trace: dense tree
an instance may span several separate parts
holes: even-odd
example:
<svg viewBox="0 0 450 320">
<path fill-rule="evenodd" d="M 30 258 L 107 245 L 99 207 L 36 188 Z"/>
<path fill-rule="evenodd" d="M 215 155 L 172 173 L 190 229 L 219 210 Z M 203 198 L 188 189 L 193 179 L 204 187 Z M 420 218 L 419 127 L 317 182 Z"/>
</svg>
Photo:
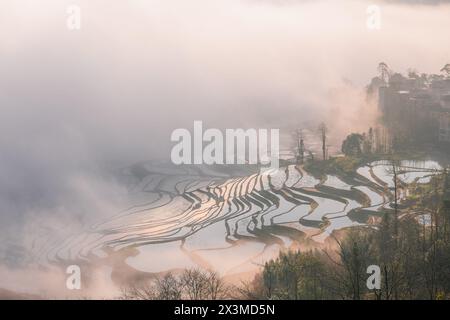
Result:
<svg viewBox="0 0 450 320">
<path fill-rule="evenodd" d="M 362 144 L 364 140 L 364 138 L 361 134 L 355 133 L 351 133 L 353 134 L 348 135 L 346 139 L 343 141 L 341 150 L 345 155 L 350 156 L 357 156 L 361 155 L 362 151 Z"/>
<path fill-rule="evenodd" d="M 335 297 L 333 289 L 334 284 L 331 275 L 332 266 L 330 261 L 324 253 L 317 250 L 304 252 L 296 251 L 292 251 L 282 252 L 277 259 L 267 262 L 264 266 L 262 273 L 256 276 L 253 282 L 247 283 L 239 289 L 243 294 L 241 297 L 253 299 L 286 299 L 290 300 L 305 299 L 329 299 Z"/>
</svg>

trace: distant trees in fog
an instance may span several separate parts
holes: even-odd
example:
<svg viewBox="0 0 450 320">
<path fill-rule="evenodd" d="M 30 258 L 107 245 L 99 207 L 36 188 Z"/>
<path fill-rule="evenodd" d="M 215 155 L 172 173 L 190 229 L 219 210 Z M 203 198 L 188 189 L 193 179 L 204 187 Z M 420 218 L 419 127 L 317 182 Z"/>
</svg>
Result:
<svg viewBox="0 0 450 320">
<path fill-rule="evenodd" d="M 382 152 L 384 148 L 381 146 L 380 130 L 374 130 L 371 127 L 368 132 L 361 134 L 357 133 L 353 133 L 349 134 L 343 142 L 341 148 L 342 153 L 348 156 L 358 156 L 371 154 L 374 152 Z"/>
<path fill-rule="evenodd" d="M 353 133 L 349 135 L 348 135 L 346 139 L 343 141 L 341 150 L 345 155 L 350 156 L 360 156 L 362 152 L 362 146 L 364 139 L 362 135 L 357 133 Z"/>
</svg>

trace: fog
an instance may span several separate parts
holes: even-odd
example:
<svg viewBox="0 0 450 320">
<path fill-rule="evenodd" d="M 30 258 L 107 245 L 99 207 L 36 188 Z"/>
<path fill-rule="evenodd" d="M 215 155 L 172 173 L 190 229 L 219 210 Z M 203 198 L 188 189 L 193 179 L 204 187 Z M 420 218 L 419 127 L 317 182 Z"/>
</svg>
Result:
<svg viewBox="0 0 450 320">
<path fill-rule="evenodd" d="M 362 90 L 376 74 L 377 63 L 384 60 L 392 69 L 403 72 L 411 67 L 423 72 L 437 72 L 450 58 L 450 44 L 448 40 L 450 6 L 443 1 L 432 1 L 411 5 L 406 1 L 381 1 L 381 30 L 369 30 L 366 26 L 367 6 L 377 2 L 334 0 L 305 1 L 209 0 L 119 1 L 3 0 L 0 5 L 0 230 L 6 239 L 0 247 L 1 263 L 10 262 L 7 247 L 11 244 L 22 245 L 30 227 L 42 224 L 58 231 L 59 227 L 78 228 L 91 219 L 110 216 L 120 210 L 127 189 L 113 177 L 117 170 L 143 160 L 154 159 L 168 160 L 171 146 L 170 133 L 180 127 L 191 129 L 194 120 L 202 120 L 206 127 L 229 128 L 280 128 L 288 131 L 299 126 L 316 127 L 322 120 L 328 124 L 332 141 L 337 144 L 347 133 L 364 129 L 376 119 L 376 106 L 367 104 Z M 80 5 L 82 17 L 81 31 L 69 31 L 66 26 L 68 4 Z M 14 267 L 25 264 L 24 260 L 12 262 Z"/>
</svg>

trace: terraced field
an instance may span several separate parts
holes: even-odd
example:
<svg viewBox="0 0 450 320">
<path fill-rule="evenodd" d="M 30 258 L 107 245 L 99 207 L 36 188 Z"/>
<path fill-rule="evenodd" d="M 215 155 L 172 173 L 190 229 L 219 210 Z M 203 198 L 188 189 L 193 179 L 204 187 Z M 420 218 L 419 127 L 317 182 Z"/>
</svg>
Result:
<svg viewBox="0 0 450 320">
<path fill-rule="evenodd" d="M 130 198 L 133 205 L 109 219 L 87 227 L 85 231 L 63 238 L 48 235 L 35 240 L 34 247 L 35 257 L 40 264 L 95 263 L 113 267 L 112 273 L 125 269 L 152 274 L 192 266 L 213 268 L 225 275 L 234 275 L 254 270 L 262 263 L 275 255 L 283 248 L 296 247 L 300 248 L 325 246 L 331 240 L 329 236 L 334 231 L 353 226 L 373 224 L 383 208 L 388 208 L 393 198 L 393 179 L 387 162 L 379 161 L 362 166 L 354 174 L 343 177 L 325 175 L 319 179 L 312 176 L 300 166 L 290 165 L 270 174 L 264 174 L 239 172 L 229 167 L 214 167 L 202 166 L 180 167 L 145 165 L 135 166 L 127 171 L 130 182 Z M 412 170 L 402 170 L 399 176 L 401 185 L 400 200 L 406 198 L 411 187 L 418 183 L 428 183 L 433 173 L 427 169 L 441 169 L 436 162 L 430 161 L 415 163 L 404 161 L 401 165 Z M 120 269 L 111 257 L 120 255 Z"/>
</svg>

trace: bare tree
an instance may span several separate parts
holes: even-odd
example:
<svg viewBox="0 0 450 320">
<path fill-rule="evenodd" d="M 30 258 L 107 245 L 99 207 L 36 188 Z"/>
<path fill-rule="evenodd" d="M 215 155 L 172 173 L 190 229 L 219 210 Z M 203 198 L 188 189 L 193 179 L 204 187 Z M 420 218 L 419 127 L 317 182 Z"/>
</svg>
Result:
<svg viewBox="0 0 450 320">
<path fill-rule="evenodd" d="M 194 300 L 204 299 L 206 295 L 207 289 L 207 277 L 205 273 L 199 269 L 187 269 L 181 274 L 180 281 L 185 293 L 189 299 Z"/>
<path fill-rule="evenodd" d="M 318 129 L 321 139 L 322 143 L 322 146 L 323 160 L 326 160 L 326 144 L 328 129 L 325 123 L 322 122 L 319 126 Z"/>
<path fill-rule="evenodd" d="M 296 157 L 297 164 L 301 164 L 304 162 L 305 156 L 305 147 L 303 133 L 302 129 L 297 129 L 294 134 L 295 144 L 294 148 Z"/>
<path fill-rule="evenodd" d="M 340 270 L 337 274 L 340 280 L 344 295 L 344 297 L 353 299 L 354 300 L 359 300 L 363 297 L 364 291 L 365 269 L 368 264 L 370 248 L 370 238 L 358 230 L 352 230 L 349 234 L 342 242 L 335 239 L 339 247 L 338 253 Z"/>
<path fill-rule="evenodd" d="M 216 271 L 208 271 L 206 275 L 206 298 L 212 300 L 221 299 L 225 298 L 228 294 L 228 288 L 223 280 Z"/>
<path fill-rule="evenodd" d="M 165 276 L 156 280 L 156 287 L 158 294 L 158 300 L 180 300 L 182 297 L 182 287 L 179 279 L 178 279 L 171 273 L 167 273 Z"/>
<path fill-rule="evenodd" d="M 139 283 L 133 283 L 128 286 L 121 289 L 122 293 L 122 298 L 129 300 L 177 300 L 181 299 L 181 288 L 179 280 L 174 276 L 170 273 L 168 273 L 162 277 L 155 278 L 151 280 L 146 281 Z"/>
<path fill-rule="evenodd" d="M 122 299 L 129 300 L 154 300 L 158 299 L 158 294 L 156 286 L 154 281 L 149 281 L 151 282 L 147 282 L 139 284 L 134 283 L 128 286 L 121 289 L 122 293 Z"/>
</svg>

